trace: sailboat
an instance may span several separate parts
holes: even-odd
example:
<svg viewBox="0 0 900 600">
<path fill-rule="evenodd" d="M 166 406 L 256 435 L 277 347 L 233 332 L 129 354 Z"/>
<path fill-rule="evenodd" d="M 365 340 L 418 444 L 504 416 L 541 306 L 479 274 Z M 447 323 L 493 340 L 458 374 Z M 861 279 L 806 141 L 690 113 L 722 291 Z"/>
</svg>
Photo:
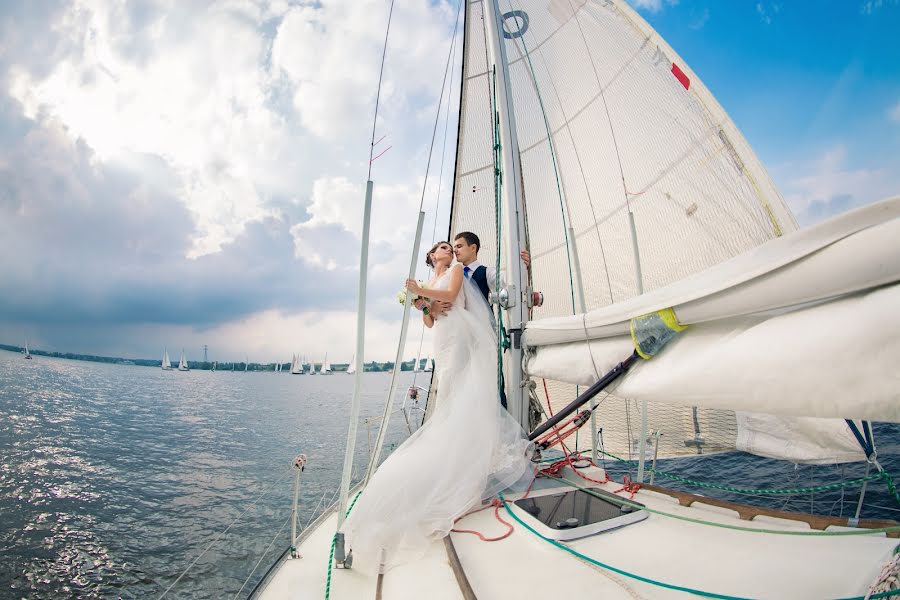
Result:
<svg viewBox="0 0 900 600">
<path fill-rule="evenodd" d="M 32 360 L 32 356 L 29 350 L 28 346 L 27 337 L 25 339 L 23 351 L 23 358 L 28 360 Z"/>
<path fill-rule="evenodd" d="M 356 369 L 355 354 L 351 359 L 346 372 L 348 374 L 352 374 L 356 373 Z"/>
<path fill-rule="evenodd" d="M 891 481 L 877 464 L 870 421 L 900 422 L 895 373 L 900 351 L 900 197 L 867 206 L 802 231 L 747 141 L 693 71 L 628 4 L 620 0 L 518 0 L 465 0 L 460 121 L 450 231 L 478 231 L 482 261 L 505 269 L 508 279 L 496 299 L 505 387 L 510 410 L 542 453 L 541 474 L 530 486 L 505 490 L 492 509 L 465 514 L 425 555 L 375 577 L 355 569 L 338 529 L 381 457 L 377 443 L 361 485 L 349 488 L 359 403 L 354 395 L 340 500 L 291 542 L 254 593 L 254 598 L 331 597 L 517 598 L 524 597 L 682 598 L 691 595 L 711 597 L 857 598 L 888 590 L 898 575 L 897 522 L 813 515 L 716 500 L 702 481 L 686 482 L 701 493 L 674 491 L 645 480 L 661 472 L 645 463 L 649 447 L 670 458 L 736 449 L 795 462 L 834 464 L 863 459 L 877 472 L 865 480 Z M 596 458 L 615 455 L 636 456 L 637 475 L 614 482 Z M 729 489 L 748 494 L 788 492 L 775 482 L 761 490 L 732 480 Z M 567 435 L 591 423 L 577 448 Z M 531 250 L 530 270 L 517 259 L 520 248 Z M 365 284 L 365 233 L 360 286 Z"/>
<path fill-rule="evenodd" d="M 319 369 L 319 375 L 332 375 L 333 373 L 328 357 L 327 352 L 322 364 Z"/>
<path fill-rule="evenodd" d="M 161 362 L 161 366 L 162 370 L 172 370 L 170 359 L 166 348 L 164 348 L 164 354 Z"/>
<path fill-rule="evenodd" d="M 181 355 L 179 363 L 177 370 L 180 371 L 188 371 L 190 370 L 186 359 L 184 349 L 182 349 Z"/>
<path fill-rule="evenodd" d="M 249 357 L 246 357 L 245 360 L 245 365 L 244 372 L 247 372 L 249 367 Z"/>
<path fill-rule="evenodd" d="M 303 367 L 302 363 L 301 363 L 298 355 L 294 354 L 292 357 L 290 373 L 293 374 L 300 374 L 300 375 L 304 374 Z"/>
<path fill-rule="evenodd" d="M 434 368 L 434 364 L 432 358 L 428 357 L 425 364 L 423 369 L 421 370 L 424 372 L 433 372 Z"/>
<path fill-rule="evenodd" d="M 417 355 L 414 362 L 413 371 L 415 373 L 417 373 L 421 371 L 420 365 L 421 363 L 421 359 L 420 355 Z"/>
</svg>

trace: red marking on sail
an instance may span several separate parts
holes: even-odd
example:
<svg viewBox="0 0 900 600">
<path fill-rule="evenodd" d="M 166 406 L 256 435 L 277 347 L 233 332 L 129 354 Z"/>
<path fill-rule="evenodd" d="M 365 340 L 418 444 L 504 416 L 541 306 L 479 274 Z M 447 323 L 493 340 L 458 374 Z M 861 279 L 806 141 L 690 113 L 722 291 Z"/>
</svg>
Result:
<svg viewBox="0 0 900 600">
<path fill-rule="evenodd" d="M 684 87 L 687 90 L 689 90 L 690 84 L 690 80 L 682 70 L 674 63 L 672 63 L 672 73 Z"/>
</svg>

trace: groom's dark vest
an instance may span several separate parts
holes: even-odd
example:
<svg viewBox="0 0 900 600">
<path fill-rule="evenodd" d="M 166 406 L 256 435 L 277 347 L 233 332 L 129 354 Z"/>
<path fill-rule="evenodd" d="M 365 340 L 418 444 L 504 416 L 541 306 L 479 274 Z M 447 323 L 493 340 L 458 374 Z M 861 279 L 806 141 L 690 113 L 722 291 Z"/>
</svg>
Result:
<svg viewBox="0 0 900 600">
<path fill-rule="evenodd" d="M 486 265 L 480 265 L 478 268 L 471 272 L 470 278 L 478 287 L 487 302 L 490 306 L 489 297 L 489 292 L 490 292 L 486 274 L 487 270 Z"/>
<path fill-rule="evenodd" d="M 478 287 L 488 305 L 490 306 L 490 302 L 489 298 L 490 290 L 487 278 L 487 269 L 485 265 L 480 265 L 479 267 L 470 273 L 469 277 Z M 501 371 L 501 379 L 500 398 L 501 404 L 505 409 L 507 406 L 507 400 L 503 383 L 503 376 Z"/>
</svg>

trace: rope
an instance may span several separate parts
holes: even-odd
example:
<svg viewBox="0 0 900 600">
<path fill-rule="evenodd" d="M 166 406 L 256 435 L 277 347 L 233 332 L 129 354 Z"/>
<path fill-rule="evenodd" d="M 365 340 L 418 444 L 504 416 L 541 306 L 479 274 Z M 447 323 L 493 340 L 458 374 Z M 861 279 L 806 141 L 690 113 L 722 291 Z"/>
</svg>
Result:
<svg viewBox="0 0 900 600">
<path fill-rule="evenodd" d="M 501 492 L 500 499 L 508 514 L 523 527 L 537 537 L 554 546 L 584 561 L 602 568 L 655 586 L 710 598 L 716 598 L 726 600 L 748 600 L 744 597 L 734 596 L 686 587 L 659 581 L 620 569 L 583 554 L 555 540 L 550 539 L 542 535 L 519 518 L 510 508 Z M 900 594 L 900 590 L 870 595 L 868 598 L 885 598 Z M 865 600 L 863 596 L 857 596 L 838 600 Z"/>
<path fill-rule="evenodd" d="M 269 491 L 283 480 L 287 476 L 291 474 L 292 470 L 288 469 L 280 478 L 271 484 L 261 492 L 259 496 L 221 532 L 209 543 L 206 547 L 188 566 L 178 577 L 175 581 L 166 588 L 158 598 L 160 600 L 166 596 L 194 566 L 212 547 L 218 541 L 245 515 L 258 504 L 261 499 L 266 496 Z"/>
<path fill-rule="evenodd" d="M 336 533 L 332 539 L 328 565 L 325 595 L 325 600 L 329 600 L 330 596 L 330 588 L 332 572 L 332 567 L 334 554 L 334 550 L 336 538 Z M 357 493 L 346 512 L 345 519 L 349 515 L 362 492 L 362 491 Z"/>
<path fill-rule="evenodd" d="M 897 495 L 897 490 L 892 478 L 885 470 L 868 476 L 838 483 L 798 488 L 741 488 L 714 484 L 686 478 L 650 468 L 648 471 L 672 480 L 698 487 L 721 490 L 735 493 L 744 494 L 785 495 L 837 490 L 851 486 L 860 485 L 865 482 L 884 479 L 889 490 L 900 503 L 900 499 Z M 635 462 L 617 456 L 609 452 L 598 450 L 598 452 L 624 463 L 633 463 Z"/>
<path fill-rule="evenodd" d="M 502 504 L 498 499 L 494 499 L 488 507 L 493 506 L 495 510 L 494 513 L 495 518 L 507 527 L 507 532 L 495 537 L 486 537 L 481 533 L 475 530 L 455 529 L 451 529 L 452 532 L 461 533 L 466 533 L 476 535 L 481 541 L 488 542 L 500 541 L 510 536 L 514 530 L 512 524 L 502 519 L 499 514 Z M 477 512 L 485 509 L 483 508 L 473 512 Z"/>
<path fill-rule="evenodd" d="M 666 512 L 648 507 L 619 497 L 616 501 L 625 506 L 647 511 L 649 513 L 684 521 L 698 524 L 752 533 L 765 533 L 779 535 L 836 537 L 862 535 L 868 535 L 900 531 L 900 525 L 888 527 L 867 529 L 861 529 L 849 531 L 811 531 L 803 530 L 799 531 L 753 528 L 715 522 Z M 610 497 L 597 495 L 592 489 L 580 486 L 575 482 L 559 476 L 546 475 L 598 498 L 611 501 Z"/>
</svg>

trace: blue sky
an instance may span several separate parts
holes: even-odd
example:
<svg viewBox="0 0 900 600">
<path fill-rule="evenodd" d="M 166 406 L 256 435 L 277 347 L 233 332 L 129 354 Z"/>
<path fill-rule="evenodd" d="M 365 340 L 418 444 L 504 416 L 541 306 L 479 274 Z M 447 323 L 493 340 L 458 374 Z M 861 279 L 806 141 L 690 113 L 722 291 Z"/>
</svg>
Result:
<svg viewBox="0 0 900 600">
<path fill-rule="evenodd" d="M 352 355 L 359 234 L 374 90 L 387 10 L 386 0 L 196 2 L 59 0 L 0 4 L 0 307 L 0 343 L 20 343 L 26 333 L 34 348 L 149 358 L 185 346 L 190 358 L 199 358 L 204 343 L 218 360 L 286 361 L 294 351 L 318 360 L 327 352 L 334 363 L 349 360 Z M 632 0 L 635 7 L 698 74 L 748 139 L 803 225 L 900 192 L 900 55 L 894 40 L 900 28 L 899 0 L 794 1 L 790 2 Z M 452 31 L 455 4 L 422 0 L 398 4 L 391 33 L 404 47 L 389 53 L 379 132 L 390 149 L 377 163 L 370 288 L 369 359 L 390 360 L 398 334 L 400 311 L 394 297 L 406 269 L 443 65 Z M 427 196 L 426 238 L 430 240 L 437 196 L 433 180 Z"/>
</svg>

